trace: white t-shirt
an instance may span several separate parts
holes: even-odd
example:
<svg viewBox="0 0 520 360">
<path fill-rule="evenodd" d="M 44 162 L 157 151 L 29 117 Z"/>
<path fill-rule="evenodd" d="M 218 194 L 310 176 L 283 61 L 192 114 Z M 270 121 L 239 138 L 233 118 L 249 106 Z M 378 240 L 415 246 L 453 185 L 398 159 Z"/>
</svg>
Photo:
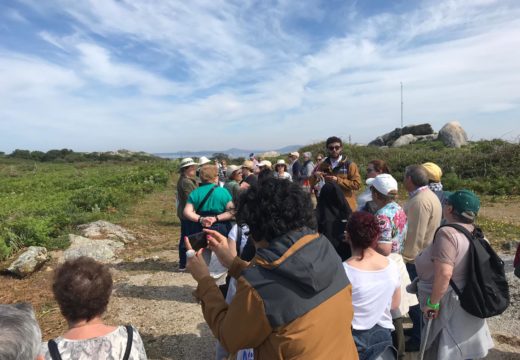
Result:
<svg viewBox="0 0 520 360">
<path fill-rule="evenodd" d="M 232 278 L 230 280 L 226 297 L 226 302 L 229 304 L 233 298 L 236 292 L 236 279 Z M 243 251 L 248 239 L 247 233 L 250 231 L 247 225 L 242 225 L 242 236 L 240 240 L 240 254 Z M 237 235 L 237 230 L 238 224 L 234 224 L 228 235 L 228 239 L 233 241 L 232 246 L 236 247 Z"/>
<path fill-rule="evenodd" d="M 286 172 L 283 173 L 283 175 L 281 175 L 276 172 L 275 171 L 274 176 L 275 178 L 280 179 L 286 179 L 292 182 L 292 177 L 290 173 Z"/>
<path fill-rule="evenodd" d="M 366 330 L 370 329 L 377 324 L 385 328 L 393 330 L 392 317 L 390 311 L 392 301 L 392 297 L 396 289 L 400 289 L 400 278 L 397 264 L 392 259 L 387 258 L 389 263 L 387 267 L 381 270 L 373 271 L 360 270 L 351 266 L 344 261 L 343 265 L 346 273 L 352 285 L 352 302 L 354 310 L 354 317 L 352 323 L 352 327 L 357 330 Z"/>
</svg>

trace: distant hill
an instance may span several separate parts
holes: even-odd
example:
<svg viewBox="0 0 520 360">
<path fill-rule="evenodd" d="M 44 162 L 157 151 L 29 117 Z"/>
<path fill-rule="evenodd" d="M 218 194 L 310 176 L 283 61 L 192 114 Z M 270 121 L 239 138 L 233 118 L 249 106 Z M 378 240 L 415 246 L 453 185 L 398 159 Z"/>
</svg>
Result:
<svg viewBox="0 0 520 360">
<path fill-rule="evenodd" d="M 175 158 L 194 157 L 198 158 L 202 156 L 210 157 L 216 153 L 222 153 L 226 154 L 232 158 L 244 157 L 248 157 L 250 153 L 261 154 L 270 151 L 279 152 L 277 153 L 284 154 L 298 150 L 302 145 L 290 145 L 279 149 L 266 149 L 262 150 L 256 149 L 245 149 L 231 148 L 227 150 L 212 150 L 190 151 L 180 151 L 168 153 L 155 153 L 154 155 L 165 158 Z"/>
</svg>

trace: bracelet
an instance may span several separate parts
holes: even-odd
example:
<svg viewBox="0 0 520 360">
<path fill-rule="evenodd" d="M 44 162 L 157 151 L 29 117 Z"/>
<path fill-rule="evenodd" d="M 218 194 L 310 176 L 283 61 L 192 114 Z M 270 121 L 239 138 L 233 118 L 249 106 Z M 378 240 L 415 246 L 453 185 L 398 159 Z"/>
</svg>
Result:
<svg viewBox="0 0 520 360">
<path fill-rule="evenodd" d="M 198 223 L 201 223 L 202 219 L 203 219 L 202 216 L 199 216 Z"/>
<path fill-rule="evenodd" d="M 216 222 L 219 222 L 218 215 L 215 215 Z"/>
<path fill-rule="evenodd" d="M 427 303 L 426 305 L 431 309 L 435 310 L 439 310 L 440 306 L 440 303 L 435 304 L 431 304 L 430 297 L 429 295 L 427 299 Z"/>
</svg>

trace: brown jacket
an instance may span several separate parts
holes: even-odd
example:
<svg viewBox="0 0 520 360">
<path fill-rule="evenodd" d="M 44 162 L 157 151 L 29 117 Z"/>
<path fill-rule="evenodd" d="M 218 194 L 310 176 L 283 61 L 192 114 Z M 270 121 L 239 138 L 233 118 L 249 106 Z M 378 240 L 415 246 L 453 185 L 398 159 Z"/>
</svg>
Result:
<svg viewBox="0 0 520 360">
<path fill-rule="evenodd" d="M 300 232 L 294 232 L 274 240 L 268 249 L 258 249 L 257 255 L 250 265 L 236 257 L 228 273 L 237 279 L 237 292 L 231 304 L 226 303 L 213 279 L 206 277 L 199 282 L 196 295 L 202 303 L 202 312 L 214 335 L 230 353 L 236 353 L 239 349 L 254 348 L 255 359 L 359 359 L 351 332 L 351 323 L 353 316 L 351 288 L 339 258 L 326 238 L 307 230 Z"/>
<path fill-rule="evenodd" d="M 357 210 L 357 200 L 355 195 L 355 191 L 359 190 L 361 185 L 361 178 L 358 167 L 355 163 L 345 159 L 338 164 L 332 171 L 334 175 L 338 178 L 337 183 L 340 187 L 352 211 L 353 212 Z M 314 173 L 310 178 L 310 184 L 312 188 L 320 181 Z M 331 164 L 331 160 L 327 157 L 323 162 Z"/>
</svg>

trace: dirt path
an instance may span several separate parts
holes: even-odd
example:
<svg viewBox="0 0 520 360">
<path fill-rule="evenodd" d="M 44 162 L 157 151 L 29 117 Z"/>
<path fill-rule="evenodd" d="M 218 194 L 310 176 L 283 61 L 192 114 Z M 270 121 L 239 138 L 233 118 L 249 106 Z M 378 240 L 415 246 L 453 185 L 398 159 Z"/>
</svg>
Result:
<svg viewBox="0 0 520 360">
<path fill-rule="evenodd" d="M 196 304 L 192 295 L 196 284 L 189 274 L 175 272 L 178 265 L 178 253 L 176 249 L 179 237 L 179 225 L 173 209 L 172 189 L 153 194 L 140 201 L 120 224 L 137 234 L 138 240 L 134 243 L 127 245 L 121 256 L 122 261 L 112 266 L 114 272 L 115 286 L 107 315 L 108 322 L 115 324 L 131 323 L 138 328 L 144 340 L 149 359 L 213 359 L 214 340 L 201 314 L 200 305 Z M 52 296 L 50 289 L 51 270 L 56 266 L 58 260 L 54 259 L 41 271 L 24 280 L 19 280 L 4 276 L 0 277 L 0 303 L 9 303 L 19 301 L 28 301 L 34 304 L 46 340 L 64 332 L 66 325 Z M 488 358 L 493 359 L 517 359 L 520 348 L 520 313 L 515 305 L 504 317 L 493 319 L 490 324 L 497 345 Z M 519 291 L 520 281 L 511 277 L 511 281 L 516 283 L 514 301 L 518 304 L 520 300 Z"/>
</svg>

